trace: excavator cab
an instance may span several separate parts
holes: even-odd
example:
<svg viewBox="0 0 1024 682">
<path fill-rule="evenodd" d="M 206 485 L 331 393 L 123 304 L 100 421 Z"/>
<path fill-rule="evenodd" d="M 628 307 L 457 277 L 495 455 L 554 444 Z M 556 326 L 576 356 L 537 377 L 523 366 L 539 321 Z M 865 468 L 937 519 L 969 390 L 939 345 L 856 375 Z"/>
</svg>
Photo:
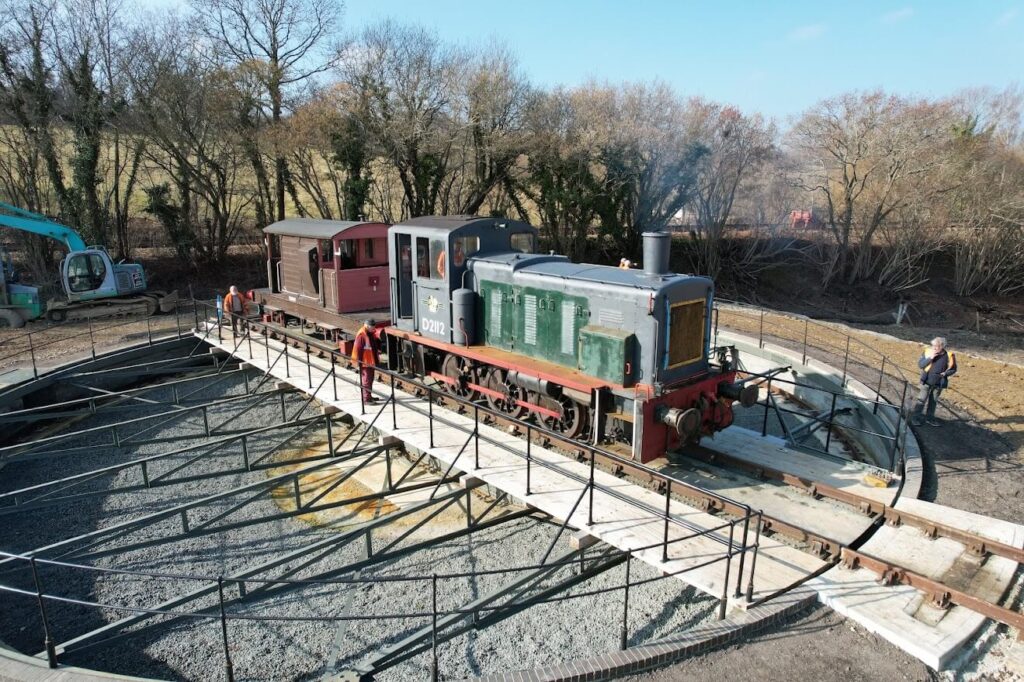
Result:
<svg viewBox="0 0 1024 682">
<path fill-rule="evenodd" d="M 99 247 L 90 247 L 86 250 L 71 252 L 61 265 L 62 283 L 70 301 L 84 301 L 140 293 L 146 290 L 145 274 L 140 264 L 114 264 L 106 250 Z"/>
</svg>

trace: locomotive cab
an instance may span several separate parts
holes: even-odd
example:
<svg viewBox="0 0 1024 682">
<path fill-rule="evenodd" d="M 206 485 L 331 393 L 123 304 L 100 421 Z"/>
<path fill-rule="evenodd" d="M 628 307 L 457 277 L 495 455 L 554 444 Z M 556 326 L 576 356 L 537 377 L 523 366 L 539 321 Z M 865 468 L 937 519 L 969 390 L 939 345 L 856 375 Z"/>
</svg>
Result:
<svg viewBox="0 0 1024 682">
<path fill-rule="evenodd" d="M 528 224 L 502 218 L 482 218 L 474 216 L 433 216 L 413 219 L 390 229 L 388 243 L 390 264 L 392 323 L 399 329 L 442 342 L 469 345 L 474 341 L 468 327 L 472 327 L 471 311 L 476 309 L 474 297 L 469 295 L 458 296 L 455 292 L 472 287 L 471 258 L 482 254 L 500 252 L 533 253 L 536 248 L 537 230 Z M 461 307 L 465 314 L 453 316 L 453 308 Z"/>
</svg>

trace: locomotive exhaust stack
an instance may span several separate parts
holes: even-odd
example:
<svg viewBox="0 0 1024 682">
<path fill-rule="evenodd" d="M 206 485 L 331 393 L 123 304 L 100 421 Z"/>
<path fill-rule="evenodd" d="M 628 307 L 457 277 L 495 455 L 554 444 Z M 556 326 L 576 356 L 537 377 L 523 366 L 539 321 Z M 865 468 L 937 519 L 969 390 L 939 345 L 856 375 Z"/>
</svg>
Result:
<svg viewBox="0 0 1024 682">
<path fill-rule="evenodd" d="M 643 266 L 645 274 L 653 276 L 659 276 L 669 274 L 669 259 L 671 247 L 671 235 L 666 232 L 644 232 L 642 236 L 643 240 Z"/>
</svg>

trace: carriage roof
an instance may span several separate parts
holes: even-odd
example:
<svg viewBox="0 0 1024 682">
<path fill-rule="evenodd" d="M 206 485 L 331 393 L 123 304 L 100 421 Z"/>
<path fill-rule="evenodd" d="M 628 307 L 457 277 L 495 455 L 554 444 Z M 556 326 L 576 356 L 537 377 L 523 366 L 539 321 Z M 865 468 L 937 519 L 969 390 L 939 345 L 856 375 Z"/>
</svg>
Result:
<svg viewBox="0 0 1024 682">
<path fill-rule="evenodd" d="M 264 232 L 268 234 L 319 239 L 332 239 L 361 227 L 368 226 L 378 227 L 386 229 L 386 225 L 375 222 L 370 222 L 293 218 L 276 222 L 264 228 Z M 345 238 L 361 238 L 373 236 L 382 236 L 366 234 L 364 230 L 359 230 L 358 233 L 345 234 Z"/>
</svg>

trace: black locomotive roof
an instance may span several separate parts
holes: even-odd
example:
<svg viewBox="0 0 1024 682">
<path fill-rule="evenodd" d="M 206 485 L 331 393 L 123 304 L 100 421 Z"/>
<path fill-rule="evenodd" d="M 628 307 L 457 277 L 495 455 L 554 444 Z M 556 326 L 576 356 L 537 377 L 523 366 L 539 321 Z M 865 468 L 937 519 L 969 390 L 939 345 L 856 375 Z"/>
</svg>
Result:
<svg viewBox="0 0 1024 682">
<path fill-rule="evenodd" d="M 300 237 L 323 239 L 329 239 L 340 233 L 357 226 L 368 224 L 377 224 L 372 221 L 351 221 L 292 218 L 273 223 L 264 228 L 264 233 Z"/>
<path fill-rule="evenodd" d="M 497 225 L 521 231 L 525 228 L 536 231 L 534 227 L 526 223 L 501 217 L 485 217 L 473 215 L 453 215 L 451 216 L 423 216 L 410 219 L 396 226 L 399 227 L 422 227 L 445 231 L 452 231 L 478 223 L 482 225 Z"/>
</svg>

